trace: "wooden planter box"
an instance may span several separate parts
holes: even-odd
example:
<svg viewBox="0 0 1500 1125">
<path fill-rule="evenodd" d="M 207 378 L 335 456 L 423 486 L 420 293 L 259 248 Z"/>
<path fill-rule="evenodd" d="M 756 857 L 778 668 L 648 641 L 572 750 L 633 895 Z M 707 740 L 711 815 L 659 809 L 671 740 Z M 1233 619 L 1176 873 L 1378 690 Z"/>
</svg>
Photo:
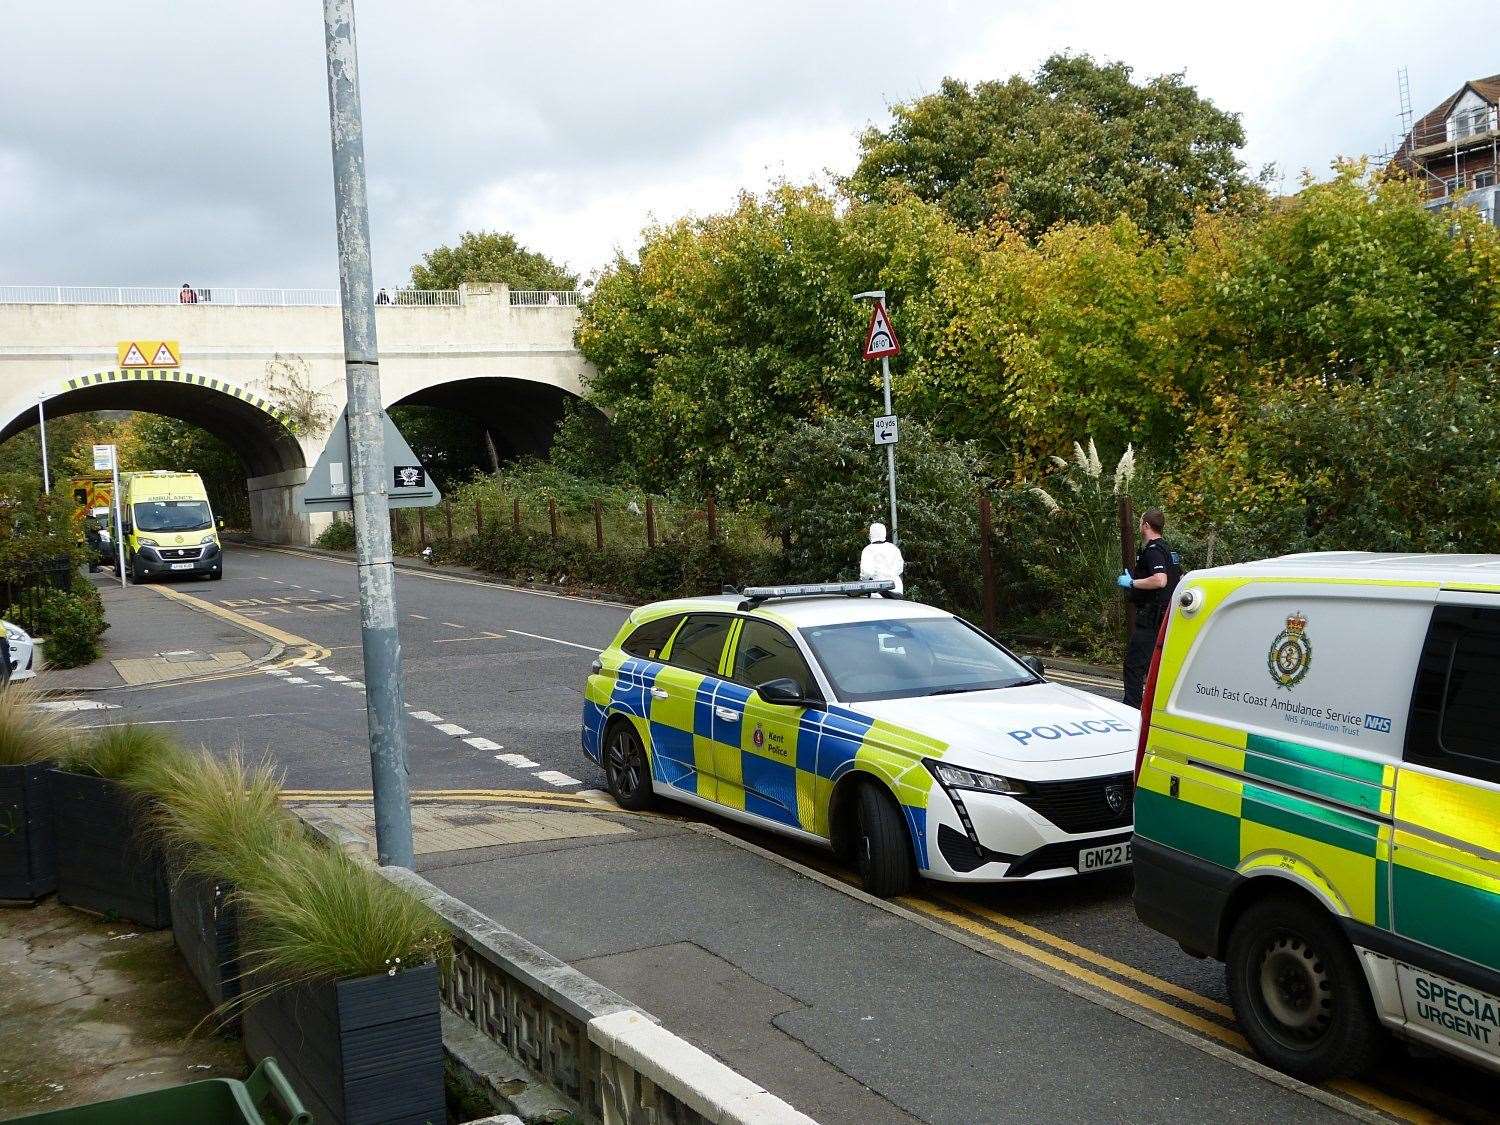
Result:
<svg viewBox="0 0 1500 1125">
<path fill-rule="evenodd" d="M 254 1062 L 273 1056 L 319 1125 L 443 1125 L 446 1115 L 437 967 L 430 964 L 389 976 L 383 974 L 355 979 L 280 987 L 246 1007 L 241 1016 L 245 1052 Z M 257 974 L 247 983 L 247 990 L 263 987 L 265 980 Z"/>
<path fill-rule="evenodd" d="M 175 942 L 190 970 L 214 1008 L 238 997 L 240 990 L 238 954 L 238 912 L 231 902 L 232 884 L 179 873 L 171 881 L 170 906 L 171 926 Z M 234 1027 L 239 1020 L 237 1014 L 223 1021 L 226 1027 Z"/>
<path fill-rule="evenodd" d="M 0 902 L 33 903 L 51 893 L 57 886 L 55 837 L 47 776 L 51 768 L 50 763 L 33 763 L 25 765 L 0 766 Z"/>
<path fill-rule="evenodd" d="M 160 853 L 143 838 L 132 798 L 119 784 L 111 780 L 53 769 L 47 772 L 57 847 L 57 891 L 60 902 L 94 913 L 128 920 L 148 928 L 163 929 L 170 925 L 169 892 Z"/>
</svg>

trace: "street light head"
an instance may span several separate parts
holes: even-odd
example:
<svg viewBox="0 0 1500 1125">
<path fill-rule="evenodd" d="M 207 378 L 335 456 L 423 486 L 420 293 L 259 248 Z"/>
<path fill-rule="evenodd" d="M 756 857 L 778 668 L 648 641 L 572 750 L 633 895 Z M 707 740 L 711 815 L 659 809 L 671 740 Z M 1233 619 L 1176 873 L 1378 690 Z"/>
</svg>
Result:
<svg viewBox="0 0 1500 1125">
<path fill-rule="evenodd" d="M 869 300 L 884 302 L 886 295 L 885 290 L 873 290 L 855 294 L 852 298 L 856 301 Z"/>
</svg>

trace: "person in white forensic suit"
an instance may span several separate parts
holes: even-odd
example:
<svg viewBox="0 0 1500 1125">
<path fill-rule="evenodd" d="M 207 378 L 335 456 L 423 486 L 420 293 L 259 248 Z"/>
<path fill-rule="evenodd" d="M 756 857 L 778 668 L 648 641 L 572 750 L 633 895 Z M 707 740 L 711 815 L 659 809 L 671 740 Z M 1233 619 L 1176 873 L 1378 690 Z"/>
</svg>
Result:
<svg viewBox="0 0 1500 1125">
<path fill-rule="evenodd" d="M 887 541 L 887 528 L 882 522 L 871 523 L 869 531 L 869 543 L 862 551 L 860 563 L 860 580 L 875 581 L 888 580 L 894 582 L 896 595 L 902 594 L 904 590 L 902 578 L 904 559 L 898 546 Z"/>
</svg>

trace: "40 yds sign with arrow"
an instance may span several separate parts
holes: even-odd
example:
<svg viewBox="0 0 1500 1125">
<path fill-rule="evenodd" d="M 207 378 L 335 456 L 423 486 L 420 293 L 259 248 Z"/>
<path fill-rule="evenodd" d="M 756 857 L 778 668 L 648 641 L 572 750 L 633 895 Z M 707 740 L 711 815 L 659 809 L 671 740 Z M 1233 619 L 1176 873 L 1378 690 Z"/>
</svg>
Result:
<svg viewBox="0 0 1500 1125">
<path fill-rule="evenodd" d="M 892 326 L 883 301 L 877 299 L 872 308 L 871 317 L 862 354 L 865 361 L 898 355 L 900 351 L 900 344 Z"/>
</svg>

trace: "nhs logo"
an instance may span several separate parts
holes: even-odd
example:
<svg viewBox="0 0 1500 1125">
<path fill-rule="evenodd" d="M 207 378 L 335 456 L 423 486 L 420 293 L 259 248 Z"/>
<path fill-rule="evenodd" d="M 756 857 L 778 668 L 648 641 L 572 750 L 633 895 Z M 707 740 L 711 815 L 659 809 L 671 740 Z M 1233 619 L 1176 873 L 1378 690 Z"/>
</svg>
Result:
<svg viewBox="0 0 1500 1125">
<path fill-rule="evenodd" d="M 1371 714 L 1366 714 L 1363 723 L 1365 729 L 1378 733 L 1392 733 L 1392 720 L 1388 717 Z"/>
</svg>

